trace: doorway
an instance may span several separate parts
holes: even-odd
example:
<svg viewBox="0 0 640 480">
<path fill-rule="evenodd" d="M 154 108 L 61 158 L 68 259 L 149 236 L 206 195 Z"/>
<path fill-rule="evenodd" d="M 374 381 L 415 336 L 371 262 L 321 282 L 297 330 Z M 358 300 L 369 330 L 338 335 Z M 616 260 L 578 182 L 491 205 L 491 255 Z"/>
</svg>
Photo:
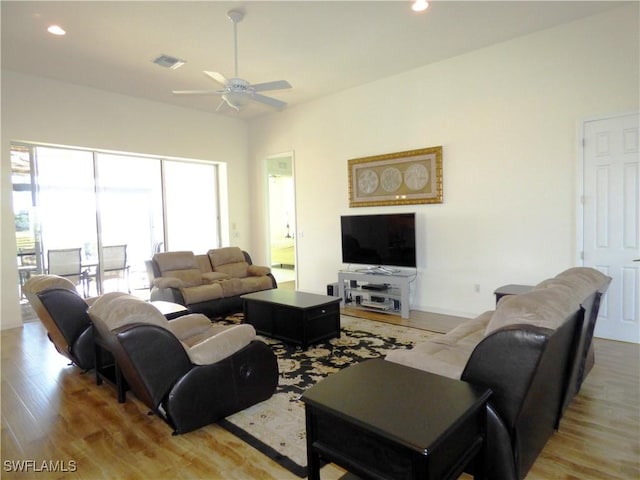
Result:
<svg viewBox="0 0 640 480">
<path fill-rule="evenodd" d="M 268 192 L 269 219 L 268 230 L 268 252 L 269 264 L 280 288 L 295 288 L 296 280 L 296 247 L 295 243 L 296 223 L 294 176 L 293 168 L 294 157 L 292 152 L 271 156 L 266 159 Z"/>
<path fill-rule="evenodd" d="M 600 309 L 600 315 L 596 324 L 595 336 L 615 340 L 640 343 L 640 321 L 639 317 L 640 285 L 640 213 L 639 202 L 640 156 L 639 113 L 633 113 L 585 121 L 582 126 L 583 142 L 581 163 L 582 173 L 582 252 L 583 264 L 597 269 L 610 276 L 612 280 Z"/>
</svg>

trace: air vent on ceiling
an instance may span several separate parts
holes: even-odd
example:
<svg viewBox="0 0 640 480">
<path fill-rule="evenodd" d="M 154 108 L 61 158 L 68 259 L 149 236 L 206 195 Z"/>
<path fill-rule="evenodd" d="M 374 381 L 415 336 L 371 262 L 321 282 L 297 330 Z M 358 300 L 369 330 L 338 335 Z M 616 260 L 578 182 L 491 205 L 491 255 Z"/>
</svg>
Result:
<svg viewBox="0 0 640 480">
<path fill-rule="evenodd" d="M 168 55 L 161 55 L 152 61 L 154 63 L 163 67 L 172 69 L 176 69 L 183 65 L 184 65 L 185 61 L 176 58 Z"/>
</svg>

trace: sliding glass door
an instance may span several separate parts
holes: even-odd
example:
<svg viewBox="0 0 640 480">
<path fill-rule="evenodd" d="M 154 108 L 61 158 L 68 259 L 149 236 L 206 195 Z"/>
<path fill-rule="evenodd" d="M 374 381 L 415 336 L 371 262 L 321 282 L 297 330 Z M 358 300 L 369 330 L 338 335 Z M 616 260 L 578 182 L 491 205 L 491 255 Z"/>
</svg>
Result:
<svg viewBox="0 0 640 480">
<path fill-rule="evenodd" d="M 146 263 L 157 251 L 182 249 L 202 253 L 220 245 L 217 166 L 211 163 L 180 161 L 86 150 L 30 145 L 14 145 L 12 149 L 13 195 L 21 286 L 32 273 L 53 272 L 49 263 L 49 251 L 79 249 L 82 275 L 68 277 L 78 283 L 78 292 L 89 296 L 117 289 L 148 296 L 149 286 Z"/>
<path fill-rule="evenodd" d="M 179 250 L 190 250 L 197 254 L 204 253 L 220 244 L 217 170 L 212 168 L 210 164 L 198 163 L 189 163 L 174 161 L 164 161 L 165 176 L 167 243 L 168 248 L 174 251 Z"/>
<path fill-rule="evenodd" d="M 94 267 L 90 266 L 97 257 L 96 202 L 94 164 L 91 152 L 40 147 L 35 149 L 35 158 L 37 185 L 36 194 L 36 209 L 45 271 L 66 276 L 78 286 L 79 292 L 87 294 L 88 283 L 87 278 L 82 276 L 82 272 Z M 61 251 L 67 251 L 69 255 L 73 255 L 74 265 L 70 264 L 71 256 L 68 261 Z M 71 254 L 71 249 L 78 250 L 79 254 Z M 63 258 L 61 264 L 55 258 Z"/>
<path fill-rule="evenodd" d="M 99 238 L 100 238 L 100 258 L 104 258 L 105 248 L 119 246 L 126 255 L 127 271 L 116 271 L 117 265 L 108 265 L 105 272 L 105 262 L 100 262 L 101 269 L 98 273 L 103 285 L 103 291 L 130 289 L 132 284 L 134 289 L 143 287 L 148 282 L 146 273 L 145 260 L 150 259 L 154 251 L 163 241 L 162 191 L 161 186 L 161 164 L 157 159 L 98 153 L 97 158 Z"/>
</svg>

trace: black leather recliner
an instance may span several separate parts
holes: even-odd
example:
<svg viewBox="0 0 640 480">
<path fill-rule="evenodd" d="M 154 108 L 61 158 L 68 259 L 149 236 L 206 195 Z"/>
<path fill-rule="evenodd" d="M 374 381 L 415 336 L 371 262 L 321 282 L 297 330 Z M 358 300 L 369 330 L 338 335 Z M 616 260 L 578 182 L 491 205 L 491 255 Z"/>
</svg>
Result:
<svg viewBox="0 0 640 480">
<path fill-rule="evenodd" d="M 476 346 L 461 376 L 461 380 L 477 385 L 489 387 L 493 392 L 487 407 L 487 479 L 523 479 L 556 427 L 564 398 L 567 374 L 570 368 L 575 331 L 582 322 L 584 313 L 582 309 L 570 315 L 556 330 L 530 325 L 513 325 L 501 328 L 486 337 Z"/>
<path fill-rule="evenodd" d="M 66 278 L 54 275 L 38 275 L 30 278 L 23 287 L 23 291 L 33 309 L 45 327 L 49 338 L 59 352 L 84 371 L 94 369 L 94 352 L 93 327 L 87 312 L 88 304 L 77 292 L 74 284 Z"/>
<path fill-rule="evenodd" d="M 268 398 L 273 394 L 278 382 L 278 367 L 276 357 L 269 346 L 255 338 L 255 331 L 249 324 L 226 327 L 213 325 L 204 315 L 195 314 L 168 321 L 150 304 L 127 294 L 109 293 L 99 298 L 89 310 L 89 314 L 104 345 L 113 355 L 127 384 L 136 397 L 170 425 L 176 434 L 182 434 L 212 423 Z"/>
</svg>

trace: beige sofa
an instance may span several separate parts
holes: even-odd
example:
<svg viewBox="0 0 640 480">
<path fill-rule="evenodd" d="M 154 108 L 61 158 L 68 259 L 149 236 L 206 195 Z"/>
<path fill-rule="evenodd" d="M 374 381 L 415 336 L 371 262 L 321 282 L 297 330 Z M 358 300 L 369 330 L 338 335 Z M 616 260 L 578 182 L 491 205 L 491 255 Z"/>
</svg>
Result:
<svg viewBox="0 0 640 480">
<path fill-rule="evenodd" d="M 385 360 L 491 388 L 493 393 L 487 409 L 487 477 L 496 480 L 519 480 L 523 479 L 554 430 L 558 428 L 563 412 L 580 388 L 593 361 L 592 338 L 601 298 L 612 279 L 594 269 L 577 267 L 565 271 L 538 284 L 527 293 L 502 297 L 494 311 L 488 311 L 462 324 L 443 336 L 432 339 L 409 350 L 400 349 L 389 352 Z"/>
<path fill-rule="evenodd" d="M 211 317 L 242 311 L 241 294 L 277 288 L 277 284 L 268 267 L 253 265 L 249 254 L 236 247 L 226 247 L 210 250 L 205 254 L 197 255 L 189 251 L 168 252 L 156 253 L 150 261 L 153 277 L 151 281 L 151 300 L 163 300 L 185 305 L 192 313 L 202 313 Z"/>
</svg>

